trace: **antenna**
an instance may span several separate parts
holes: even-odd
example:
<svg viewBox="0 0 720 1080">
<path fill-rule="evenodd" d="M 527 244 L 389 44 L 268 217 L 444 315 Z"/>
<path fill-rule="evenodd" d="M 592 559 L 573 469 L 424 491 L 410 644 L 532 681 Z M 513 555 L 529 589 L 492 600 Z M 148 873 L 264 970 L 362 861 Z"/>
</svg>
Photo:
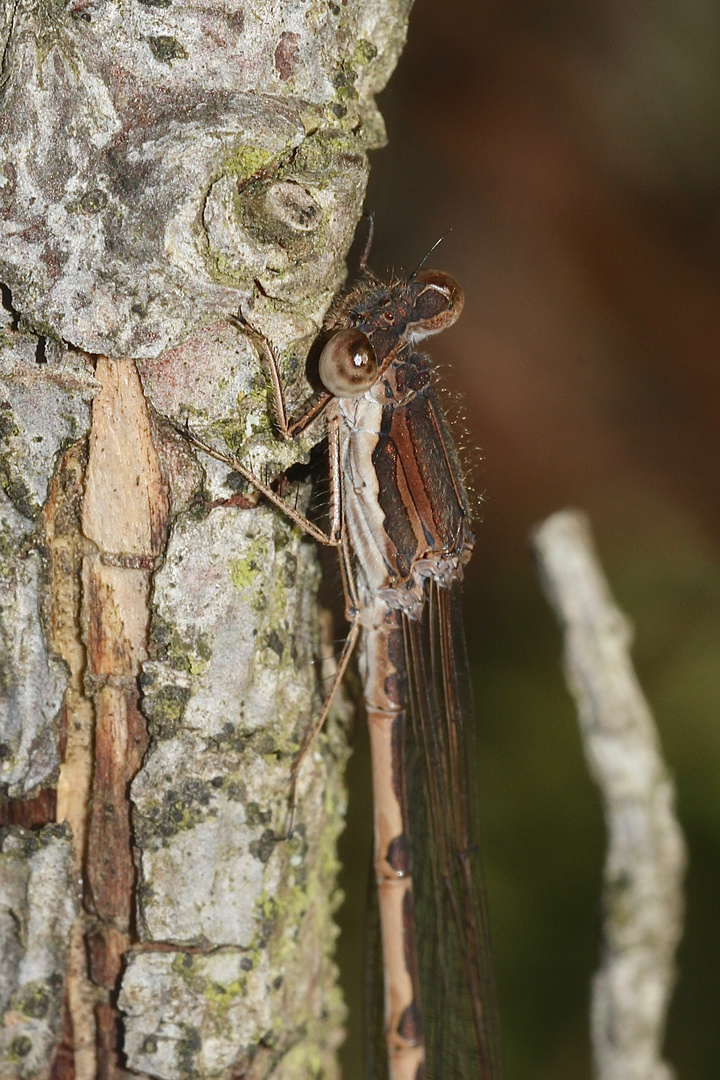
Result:
<svg viewBox="0 0 720 1080">
<path fill-rule="evenodd" d="M 413 282 L 417 275 L 424 265 L 431 254 L 453 230 L 450 228 L 434 243 L 421 260 L 409 278 L 409 283 Z"/>
</svg>

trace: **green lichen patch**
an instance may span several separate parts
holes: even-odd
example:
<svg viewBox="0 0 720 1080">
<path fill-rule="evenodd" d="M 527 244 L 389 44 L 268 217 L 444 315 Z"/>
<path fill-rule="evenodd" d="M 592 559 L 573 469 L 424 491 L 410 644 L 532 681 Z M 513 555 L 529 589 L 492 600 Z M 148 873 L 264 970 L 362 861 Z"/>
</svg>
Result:
<svg viewBox="0 0 720 1080">
<path fill-rule="evenodd" d="M 143 878 L 139 883 L 137 892 L 139 904 L 143 907 L 151 903 L 155 895 L 155 890 L 151 884 Z"/>
<path fill-rule="evenodd" d="M 20 430 L 13 416 L 9 402 L 0 402 L 0 439 L 6 439 L 20 434 Z"/>
<path fill-rule="evenodd" d="M 257 802 L 249 801 L 246 807 L 246 820 L 248 824 L 253 827 L 269 823 L 272 817 L 272 812 L 268 810 L 263 810 Z"/>
<path fill-rule="evenodd" d="M 8 1061 L 14 1064 L 18 1064 L 32 1052 L 32 1043 L 29 1037 L 24 1035 L 20 1035 L 10 1041 L 8 1048 Z"/>
<path fill-rule="evenodd" d="M 318 186 L 327 186 L 346 176 L 348 165 L 362 167 L 365 162 L 365 156 L 356 139 L 351 135 L 339 129 L 323 129 L 304 140 L 295 155 L 294 168 L 298 173 L 310 173 Z M 342 80 L 345 89 L 354 85 L 357 74 L 352 72 L 355 78 L 350 78 L 350 70 L 339 69 L 336 75 Z"/>
<path fill-rule="evenodd" d="M 56 1006 L 57 992 L 43 982 L 31 982 L 23 985 L 11 1001 L 11 1008 L 24 1015 L 36 1019 L 41 1019 L 46 1017 L 51 1009 Z"/>
<path fill-rule="evenodd" d="M 21 477 L 15 473 L 11 466 L 8 458 L 0 459 L 0 487 L 21 515 L 31 520 L 35 520 L 40 516 L 41 508 L 32 491 Z"/>
<path fill-rule="evenodd" d="M 160 958 L 143 956 L 130 962 L 120 997 L 120 1007 L 125 1015 L 126 1046 L 137 1068 L 158 1076 L 159 1061 L 155 1057 L 159 1050 L 172 1064 L 171 1076 L 188 1078 L 238 1075 L 238 1063 L 249 1065 L 259 1044 L 264 1043 L 268 1031 L 274 1043 L 277 1039 L 270 1029 L 280 1003 L 269 1000 L 278 993 L 277 978 L 273 978 L 263 954 L 224 947 L 210 954 L 168 953 Z"/>
<path fill-rule="evenodd" d="M 14 854 L 20 854 L 26 859 L 30 859 L 44 849 L 54 846 L 58 841 L 70 841 L 72 836 L 71 827 L 66 823 L 55 823 L 36 829 L 12 828 L 12 848 Z"/>
<path fill-rule="evenodd" d="M 181 1076 L 192 1077 L 197 1074 L 197 1057 L 202 1048 L 202 1039 L 200 1031 L 194 1026 L 189 1024 L 181 1024 L 182 1034 L 178 1040 L 177 1049 L 178 1064 Z"/>
<path fill-rule="evenodd" d="M 205 981 L 204 977 L 200 974 L 203 958 L 188 952 L 178 952 L 172 959 L 172 971 L 181 977 L 185 984 L 190 984 L 194 990 L 202 990 Z"/>
<path fill-rule="evenodd" d="M 357 93 L 354 85 L 358 78 L 358 73 L 349 64 L 342 64 L 334 70 L 331 80 L 333 86 L 338 100 L 345 102 L 349 100 L 357 98 Z"/>
<path fill-rule="evenodd" d="M 248 981 L 242 977 L 228 983 L 222 983 L 207 979 L 204 992 L 206 1000 L 212 1007 L 217 1020 L 222 1020 L 236 1000 L 245 996 Z"/>
<path fill-rule="evenodd" d="M 95 188 L 85 192 L 79 200 L 78 207 L 83 213 L 92 214 L 98 213 L 106 208 L 108 201 L 108 196 L 106 192 L 99 188 Z"/>
<path fill-rule="evenodd" d="M 229 564 L 230 578 L 235 589 L 241 593 L 253 587 L 257 581 L 259 576 L 264 572 L 268 555 L 268 548 L 265 539 L 258 539 L 241 557 L 231 560 Z"/>
<path fill-rule="evenodd" d="M 376 58 L 378 54 L 378 49 L 374 44 L 362 38 L 357 41 L 351 62 L 354 67 L 360 67 L 366 65 Z"/>
<path fill-rule="evenodd" d="M 152 693 L 146 693 L 141 700 L 141 707 L 150 724 L 150 731 L 154 738 L 167 739 L 172 738 L 177 732 L 181 725 L 191 692 L 188 688 L 171 685 L 167 685 Z"/>
<path fill-rule="evenodd" d="M 233 149 L 231 153 L 227 155 L 223 163 L 222 172 L 234 176 L 240 181 L 246 180 L 264 170 L 277 155 L 266 149 L 258 146 L 247 145 Z"/>
<path fill-rule="evenodd" d="M 150 1055 L 157 1053 L 158 1047 L 158 1040 L 156 1035 L 148 1035 L 142 1041 L 140 1049 L 142 1054 Z"/>
</svg>

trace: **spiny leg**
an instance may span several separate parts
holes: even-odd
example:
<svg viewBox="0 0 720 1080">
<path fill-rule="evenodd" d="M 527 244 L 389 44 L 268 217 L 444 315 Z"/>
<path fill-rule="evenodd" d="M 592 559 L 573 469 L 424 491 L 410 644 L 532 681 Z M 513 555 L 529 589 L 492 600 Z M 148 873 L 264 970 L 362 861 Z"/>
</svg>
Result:
<svg viewBox="0 0 720 1080">
<path fill-rule="evenodd" d="M 249 469 L 237 460 L 218 450 L 198 437 L 187 428 L 178 428 L 190 443 L 211 457 L 227 465 L 240 475 L 275 506 L 322 545 L 335 547 L 339 546 L 340 539 L 320 529 L 305 515 L 290 505 L 267 484 L 258 477 Z"/>
<path fill-rule="evenodd" d="M 333 396 L 325 390 L 305 413 L 292 422 L 288 423 L 286 402 L 277 357 L 270 340 L 240 314 L 233 319 L 243 330 L 255 346 L 259 354 L 265 361 L 269 370 L 273 402 L 273 413 L 279 433 L 284 440 L 289 441 L 303 432 L 324 410 Z"/>
<path fill-rule="evenodd" d="M 285 835 L 288 839 L 292 836 L 295 816 L 297 779 L 302 764 L 323 727 L 335 695 L 345 673 L 359 635 L 360 627 L 357 617 L 357 596 L 351 568 L 349 551 L 343 528 L 342 485 L 340 462 L 340 439 L 338 417 L 334 415 L 329 418 L 328 431 L 330 498 L 330 529 L 326 534 L 304 515 L 290 505 L 270 487 L 239 461 L 219 451 L 193 434 L 186 428 L 183 433 L 193 445 L 215 459 L 227 464 L 273 504 L 321 544 L 339 548 L 341 574 L 346 603 L 345 608 L 350 627 L 335 673 L 317 718 L 303 739 L 292 765 L 288 828 Z M 310 410 L 292 425 L 287 425 L 287 414 L 277 361 L 272 347 L 267 339 L 242 319 L 237 319 L 267 360 L 270 371 L 276 421 L 283 437 L 291 439 L 319 415 L 332 398 L 328 393 Z"/>
<path fill-rule="evenodd" d="M 347 544 L 343 540 L 340 492 L 341 488 L 339 473 L 331 466 L 330 472 L 331 492 L 331 532 L 327 534 L 320 530 L 305 516 L 288 504 L 275 492 L 238 461 L 219 451 L 185 429 L 180 429 L 192 445 L 232 468 L 240 474 L 273 504 L 320 543 L 340 549 L 341 571 L 346 598 L 346 609 L 351 625 L 329 689 L 316 719 L 304 738 L 292 764 L 288 824 L 285 834 L 277 839 L 290 839 L 293 834 L 296 805 L 297 778 L 301 766 L 323 726 L 350 659 L 359 635 L 360 625 L 355 614 L 355 590 L 348 564 Z"/>
<path fill-rule="evenodd" d="M 357 642 L 361 628 L 359 620 L 357 617 L 351 625 L 333 677 L 322 706 L 311 728 L 306 732 L 299 749 L 294 758 L 291 769 L 291 789 L 289 801 L 290 808 L 287 835 L 288 840 L 292 837 L 297 803 L 296 795 L 299 772 L 302 765 L 324 725 L 336 694 L 341 683 Z"/>
<path fill-rule="evenodd" d="M 329 427 L 331 502 L 331 536 L 337 523 L 337 539 L 341 576 L 345 598 L 345 613 L 350 626 L 336 669 L 319 713 L 312 727 L 307 731 L 293 762 L 288 835 L 292 835 L 296 805 L 296 795 L 297 779 L 302 765 L 322 729 L 357 643 L 361 628 L 357 595 L 346 532 L 342 527 L 343 520 L 342 503 L 342 487 L 339 469 L 339 443 L 337 439 L 337 426 L 332 417 Z M 338 458 L 336 462 L 333 453 L 333 444 L 338 448 Z"/>
</svg>

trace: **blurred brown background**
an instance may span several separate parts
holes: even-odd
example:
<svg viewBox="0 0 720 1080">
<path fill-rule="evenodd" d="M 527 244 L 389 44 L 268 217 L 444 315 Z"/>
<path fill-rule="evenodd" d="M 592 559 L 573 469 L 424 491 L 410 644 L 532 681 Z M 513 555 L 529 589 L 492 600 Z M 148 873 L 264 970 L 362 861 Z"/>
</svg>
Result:
<svg viewBox="0 0 720 1080">
<path fill-rule="evenodd" d="M 376 213 L 375 271 L 411 270 L 439 235 L 454 229 L 430 260 L 460 279 L 467 303 L 459 325 L 430 343 L 445 382 L 461 401 L 476 492 L 483 496 L 476 552 L 467 577 L 467 623 L 474 668 L 485 854 L 508 1080 L 580 1080 L 591 1076 L 588 1033 L 589 982 L 598 960 L 599 898 L 604 839 L 599 800 L 584 767 L 574 716 L 559 667 L 560 639 L 535 579 L 526 541 L 530 527 L 549 513 L 571 504 L 588 510 L 614 595 L 636 625 L 635 666 L 657 718 L 690 850 L 686 929 L 665 1049 L 681 1080 L 716 1080 L 720 1067 L 720 435 L 720 4 L 711 0 L 450 1 L 416 0 L 406 52 L 380 104 L 388 125 L 389 147 L 375 154 L 368 202 Z M 351 768 L 352 806 L 342 853 L 346 863 L 340 958 L 354 1022 L 344 1056 L 345 1080 L 360 1078 L 361 909 L 364 903 L 370 831 L 367 775 L 360 732 Z"/>
</svg>

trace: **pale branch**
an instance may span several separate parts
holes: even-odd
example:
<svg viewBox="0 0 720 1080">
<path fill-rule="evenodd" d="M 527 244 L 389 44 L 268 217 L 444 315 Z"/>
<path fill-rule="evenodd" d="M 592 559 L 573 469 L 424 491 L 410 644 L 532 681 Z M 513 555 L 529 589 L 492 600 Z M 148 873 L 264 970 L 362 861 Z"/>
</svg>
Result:
<svg viewBox="0 0 720 1080">
<path fill-rule="evenodd" d="M 604 936 L 601 965 L 592 983 L 591 1030 L 595 1073 L 599 1080 L 668 1080 L 674 1073 L 661 1054 L 667 1010 L 675 977 L 675 951 L 682 932 L 683 906 L 682 883 L 686 860 L 685 843 L 675 813 L 675 790 L 662 756 L 657 730 L 628 655 L 633 635 L 628 621 L 615 604 L 595 553 L 587 516 L 574 510 L 554 514 L 534 530 L 532 540 L 543 587 L 564 631 L 564 664 L 567 684 L 576 702 L 583 747 L 590 770 L 601 792 L 608 837 L 603 890 Z"/>
</svg>

